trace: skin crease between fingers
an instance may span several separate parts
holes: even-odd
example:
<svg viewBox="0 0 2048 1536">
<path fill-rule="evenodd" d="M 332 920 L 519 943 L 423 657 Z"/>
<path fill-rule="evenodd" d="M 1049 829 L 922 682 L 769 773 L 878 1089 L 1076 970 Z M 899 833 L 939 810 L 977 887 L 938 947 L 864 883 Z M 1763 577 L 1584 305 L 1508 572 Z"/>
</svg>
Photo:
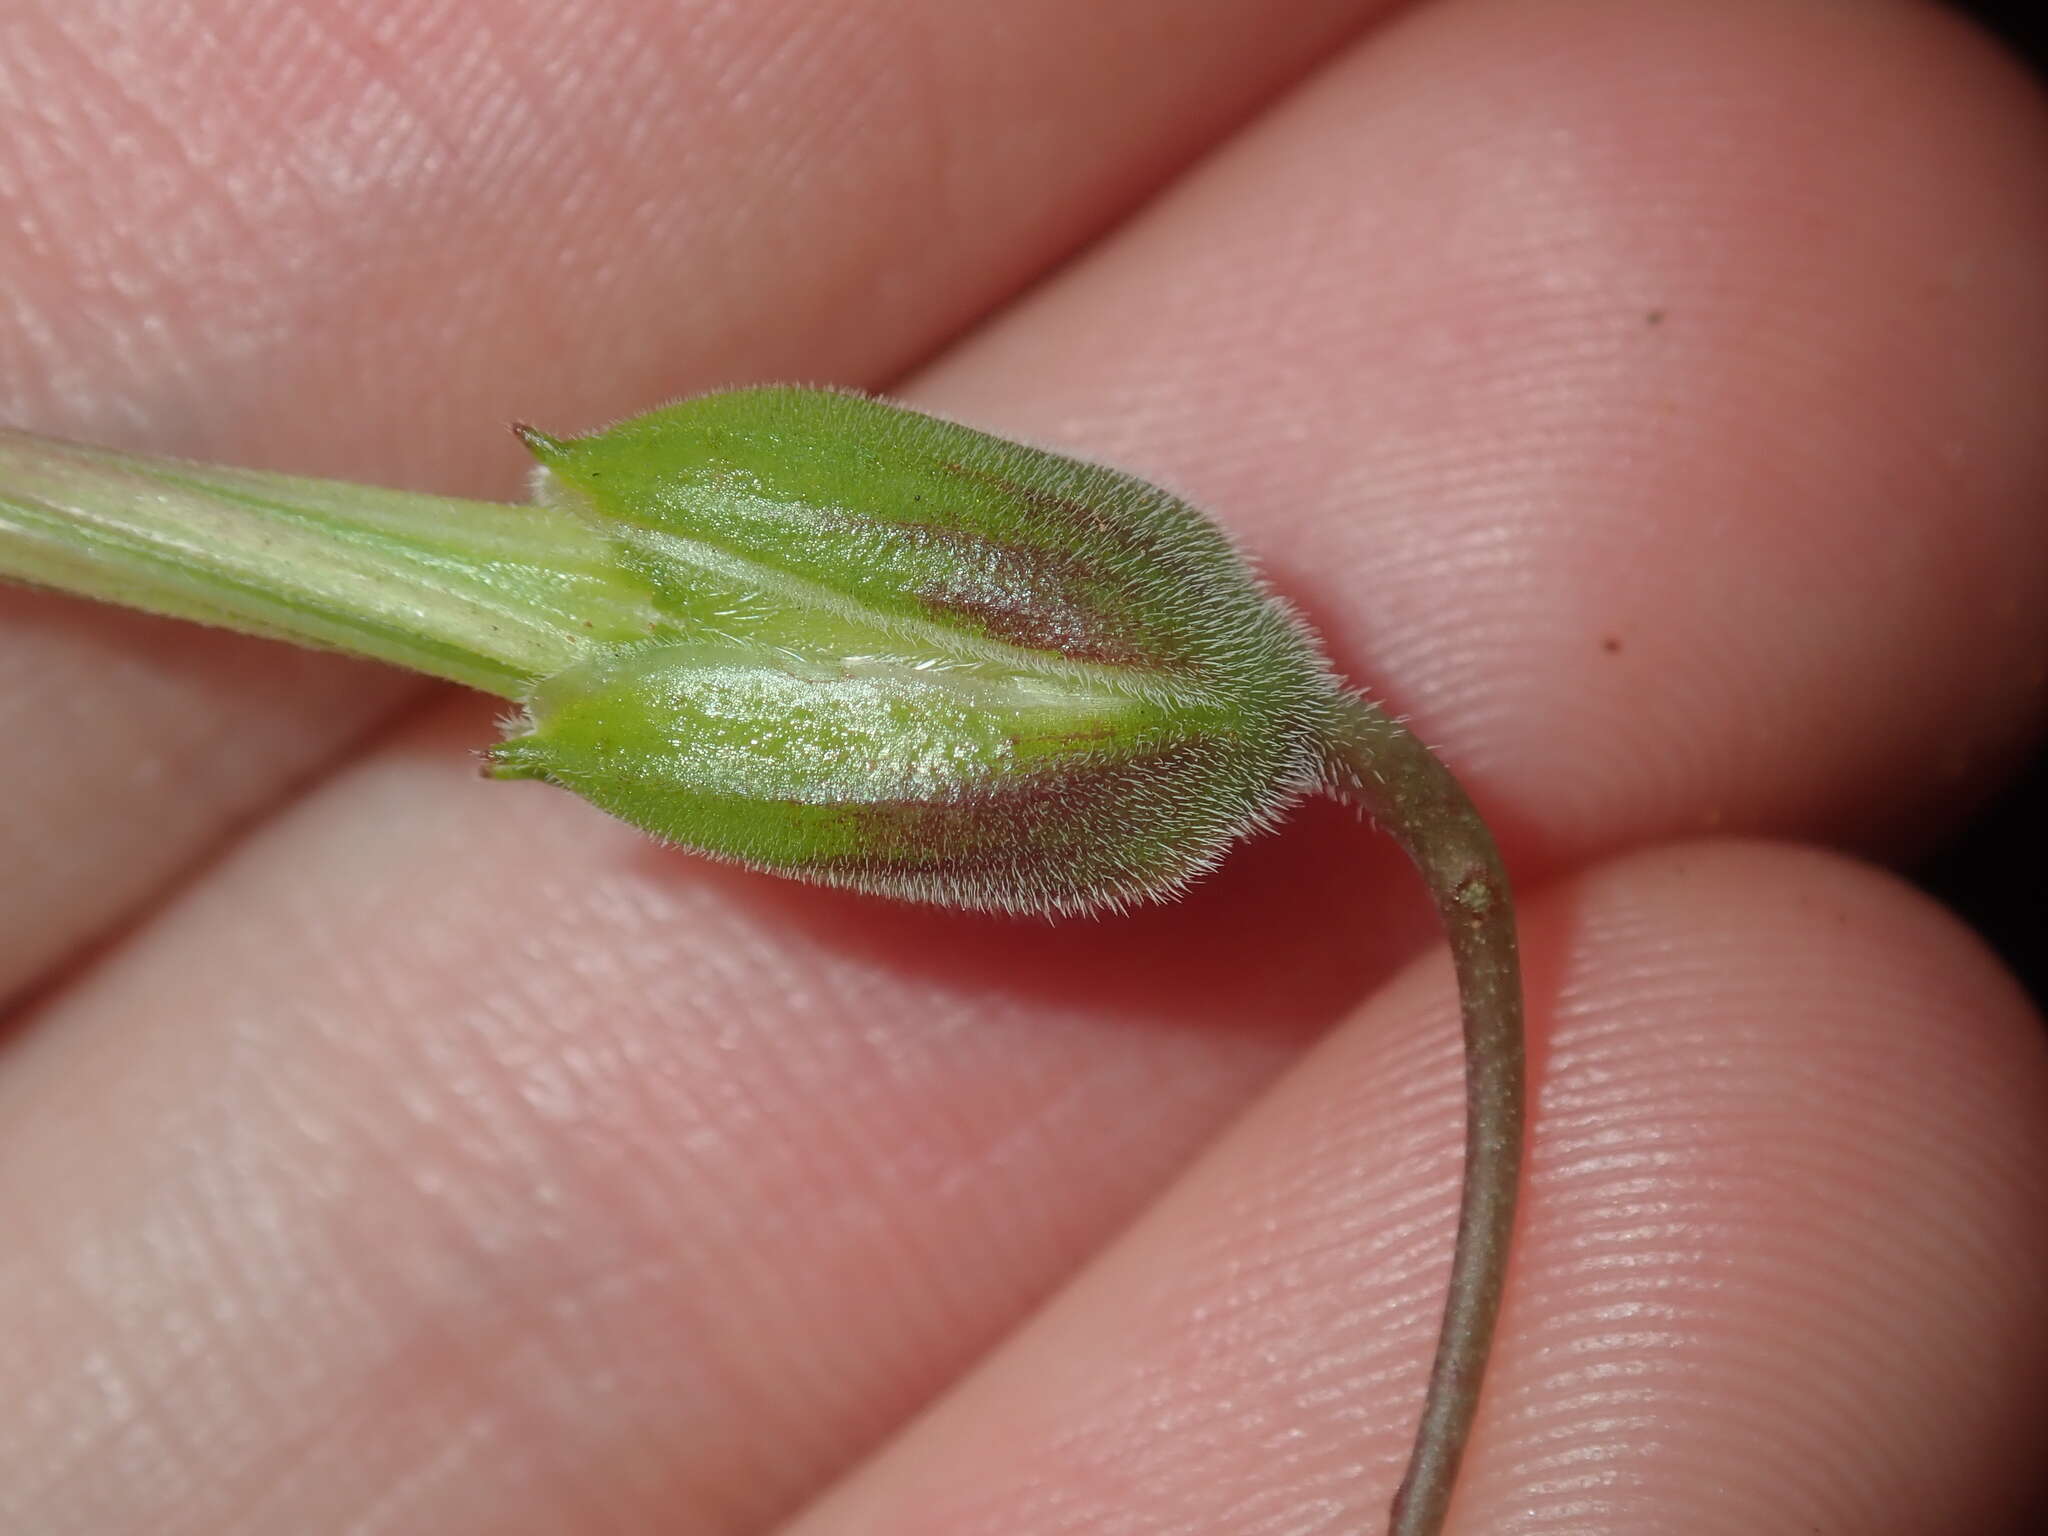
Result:
<svg viewBox="0 0 2048 1536">
<path fill-rule="evenodd" d="M 458 759 L 483 713 L 468 705 L 400 740 L 258 840 L 39 1022 L 0 1081 L 0 1110 L 51 1187 L 9 1190 L 27 1241 L 3 1285 L 29 1313 L 8 1357 L 56 1425 L 93 1425 L 117 1455 L 67 1463 L 48 1439 L 27 1442 L 49 1476 L 16 1496 L 82 1530 L 139 1529 L 167 1506 L 193 1530 L 284 1529 L 340 1508 L 381 1529 L 632 1529 L 636 1517 L 754 1530 L 901 1420 L 1090 1249 L 1218 1122 L 1413 942 L 1395 866 L 1327 814 L 1252 854 L 1186 909 L 1079 935 L 1006 932 L 778 889 L 657 853 L 558 799 L 475 789 Z M 1374 353 L 1311 285 L 1281 337 L 1331 329 L 1331 351 L 1291 350 L 1295 395 L 1138 389 L 1146 377 L 1222 379 L 1245 357 L 1187 325 L 1173 284 L 1116 267 L 1141 240 L 1217 249 L 1253 226 L 1236 197 L 1319 156 L 1353 193 L 1356 166 L 1331 151 L 1391 121 L 1390 147 L 1413 144 L 1401 94 L 1450 77 L 1469 98 L 1513 102 L 1566 145 L 1592 142 L 1588 82 L 1686 65 L 1722 92 L 1815 96 L 1794 55 L 1763 71 L 1738 20 L 1629 41 L 1610 9 L 1582 7 L 1546 57 L 1504 25 L 1512 10 L 1471 6 L 1429 12 L 1362 53 L 1048 296 L 1038 370 L 1013 324 L 919 387 L 921 399 L 1045 437 L 1084 417 L 1100 343 L 1179 335 L 1104 384 L 1128 392 L 1120 456 L 1144 469 L 1188 451 L 1185 473 L 1318 609 L 1340 649 L 1464 741 L 1523 846 L 1550 863 L 1681 827 L 1698 809 L 1697 782 L 1641 749 L 1632 821 L 1596 827 L 1556 771 L 1513 768 L 1543 736 L 1431 679 L 1473 665 L 1458 614 L 1489 590 L 1465 544 L 1332 507 L 1378 472 L 1372 419 L 1334 423 L 1327 481 L 1257 493 L 1249 460 L 1190 451 L 1255 431 L 1265 409 L 1310 421 L 1333 376 L 1366 388 Z M 2028 239 L 2024 201 L 1937 171 L 2019 161 L 1992 72 L 1900 101 L 1915 24 L 1799 10 L 1837 91 L 1879 96 L 1921 130 L 1919 159 L 1900 170 L 1922 204 L 1948 189 L 1943 221 Z M 2006 701 L 1971 689 L 1956 612 L 2031 569 L 2002 493 L 2029 470 L 1993 412 L 1942 508 L 1983 563 L 1945 566 L 1932 594 L 1893 574 L 1925 635 L 1895 706 L 1960 687 L 1981 752 L 1995 751 Z M 1856 795 L 1895 728 L 1845 685 L 1887 637 L 1839 620 L 1807 685 L 1841 700 L 1850 743 L 1809 763 L 1810 738 L 1719 786 L 1742 824 L 1795 825 L 1829 790 Z M 1436 573 L 1449 613 L 1404 633 L 1364 554 L 1375 538 Z M 2008 303 L 1947 311 L 2006 389 L 2037 363 Z M 1697 600 L 1658 605 L 1657 662 L 1729 642 Z M 2017 1099 L 2031 1080 L 1990 1002 L 1956 1023 Z M 1440 1018 L 1417 1037 L 1438 1053 L 1428 1155 L 1452 1146 L 1451 1039 Z M 1428 1281 L 1414 1278 L 1393 1339 L 1412 1386 L 1429 1330 Z M 2025 1145 L 2012 1099 L 1963 1122 L 1966 1155 Z M 1888 446 L 1891 401 L 1862 400 L 1831 431 Z M 1363 926 L 1386 908 L 1393 939 L 1332 960 L 1327 934 Z M 1893 794 L 1940 800 L 1932 764 L 1892 759 Z M 1989 622 L 1970 644 L 2025 673 L 2025 639 Z M 1949 349 L 1905 339 L 1883 368 L 1924 378 Z M 1793 365 L 1838 339 L 1825 330 L 1785 349 L 1794 400 L 1826 388 Z M 1984 996 L 1967 960 L 1940 945 L 1929 975 Z M 1696 700 L 1685 741 L 1727 725 L 1709 692 Z M 1984 1207 L 1967 1236 L 1977 1246 L 2022 1225 Z M 1472 441 L 1511 448 L 1513 396 Z M 1387 234 L 1424 202 L 1381 188 Z M 1653 696 L 1608 683 L 1606 720 Z M 1332 240 L 1351 272 L 1386 246 Z M 1746 724 L 1762 738 L 1797 728 L 1789 714 Z M 1924 499 L 1877 504 L 1902 529 Z M 1297 525 L 1278 521 L 1287 492 L 1305 491 Z M 1818 523 L 1803 532 L 1819 548 L 1851 545 Z M 1276 251 L 1249 250 L 1243 267 L 1270 275 Z M 1524 563 L 1563 559 L 1532 535 Z M 1814 147 L 1772 142 L 1773 165 Z"/>
<path fill-rule="evenodd" d="M 1276 15 L 1250 0 L 1033 1 L 919 0 L 652 7 L 598 0 L 411 0 L 307 6 L 270 0 L 213 8 L 58 0 L 10 6 L 0 56 L 0 243 L 9 303 L 0 313 L 0 422 L 130 447 L 468 494 L 518 495 L 523 470 L 502 429 L 511 417 L 601 419 L 738 377 L 882 382 L 1054 262 L 1285 87 L 1374 9 L 1358 0 L 1305 0 Z M 0 866 L 17 876 L 0 889 L 0 1006 L 264 808 L 374 733 L 421 690 L 380 670 L 9 590 L 0 593 L 0 650 L 12 663 L 0 711 Z"/>
</svg>

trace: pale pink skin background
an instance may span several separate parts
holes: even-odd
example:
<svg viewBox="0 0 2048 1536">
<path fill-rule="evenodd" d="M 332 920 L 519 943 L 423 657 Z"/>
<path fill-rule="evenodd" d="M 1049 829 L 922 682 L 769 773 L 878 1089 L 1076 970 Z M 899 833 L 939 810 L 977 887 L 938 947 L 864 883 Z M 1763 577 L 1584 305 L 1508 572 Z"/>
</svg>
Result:
<svg viewBox="0 0 2048 1536">
<path fill-rule="evenodd" d="M 748 4 L 17 0 L 0 24 L 0 420 L 124 445 L 478 494 L 518 493 L 514 416 L 567 432 L 695 388 L 772 378 L 856 383 L 1161 477 L 1215 509 L 1322 628 L 1340 665 L 1439 742 L 1499 827 L 1525 896 L 1537 1101 L 1525 1220 L 1499 1354 L 1453 1524 L 1468 1533 L 1981 1532 L 2015 1528 L 2035 1491 L 2048 1338 L 2048 1070 L 2039 1023 L 1976 940 L 1881 867 L 1950 829 L 2039 728 L 2048 681 L 2048 116 L 2012 66 L 1933 9 L 1799 0 L 1459 0 L 1390 12 L 1348 0 L 788 0 Z M 1351 1533 L 1380 1521 L 1410 1435 L 1446 1263 L 1461 1112 L 1452 998 L 1422 899 L 1383 839 L 1312 806 L 1177 908 L 1065 928 L 960 918 L 807 890 L 662 850 L 549 789 L 478 781 L 494 705 L 372 668 L 10 590 L 0 593 L 0 986 L 14 1001 L 0 1074 L 0 1531 L 66 1536 Z"/>
</svg>

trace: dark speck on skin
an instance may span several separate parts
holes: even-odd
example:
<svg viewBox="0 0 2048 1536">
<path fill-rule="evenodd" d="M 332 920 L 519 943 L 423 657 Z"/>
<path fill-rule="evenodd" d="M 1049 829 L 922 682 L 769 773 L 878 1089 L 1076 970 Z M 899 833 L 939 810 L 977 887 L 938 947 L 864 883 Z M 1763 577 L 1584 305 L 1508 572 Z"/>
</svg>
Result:
<svg viewBox="0 0 2048 1536">
<path fill-rule="evenodd" d="M 1611 655 L 1620 653 L 1622 649 L 1622 641 L 1618 636 L 1609 634 L 1603 637 L 1601 643 L 1601 647 L 1604 652 Z"/>
<path fill-rule="evenodd" d="M 1644 319 L 1647 326 L 1654 328 L 1661 325 L 1666 317 L 1666 311 L 1661 308 L 1655 308 L 1646 312 Z"/>
</svg>

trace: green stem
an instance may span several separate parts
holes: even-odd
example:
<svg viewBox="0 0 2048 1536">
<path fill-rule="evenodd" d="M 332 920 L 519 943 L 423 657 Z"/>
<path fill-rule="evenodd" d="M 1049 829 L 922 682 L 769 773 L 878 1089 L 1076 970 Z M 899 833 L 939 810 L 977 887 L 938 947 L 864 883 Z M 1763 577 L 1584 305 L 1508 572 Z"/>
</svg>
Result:
<svg viewBox="0 0 2048 1536">
<path fill-rule="evenodd" d="M 509 506 L 127 455 L 0 429 L 0 577 L 234 630 L 358 654 L 517 699 L 536 678 L 559 672 L 595 641 L 644 637 L 659 621 L 647 589 L 619 567 L 604 537 L 561 509 Z"/>
<path fill-rule="evenodd" d="M 564 675 L 598 646 L 676 632 L 650 589 L 605 535 L 556 506 L 513 507 L 135 457 L 0 430 L 0 576 L 176 617 L 374 658 L 524 701 L 537 680 Z M 1503 1290 L 1523 1134 L 1522 1006 L 1509 887 L 1493 840 L 1448 770 L 1406 729 L 1360 699 L 1342 705 L 1325 752 L 1329 790 L 1370 813 L 1401 843 L 1428 883 L 1449 934 L 1464 1016 L 1468 1102 L 1465 1178 L 1447 1303 L 1415 1448 L 1392 1514 L 1391 1536 L 1437 1536 L 1475 1413 Z M 702 785 L 659 777 L 676 769 L 678 684 L 593 703 L 585 766 L 549 775 L 650 831 L 754 861 L 763 858 L 751 823 L 728 844 L 704 839 L 705 822 L 684 816 Z M 896 885 L 876 876 L 867 888 L 1041 911 L 1065 906 L 1055 885 L 991 891 L 984 868 L 964 854 L 960 886 Z M 798 838 L 773 866 L 841 883 L 846 853 L 835 821 L 813 846 Z M 842 795 L 846 753 L 808 764 L 803 741 L 791 742 L 793 770 Z M 848 736 L 870 753 L 877 733 L 899 729 L 886 711 Z M 779 837 L 794 827 L 787 791 L 764 799 Z M 701 634 L 677 656 L 647 663 L 691 669 Z M 844 612 L 818 604 L 827 635 L 841 632 Z M 831 423 L 848 410 L 843 397 L 819 397 Z M 630 490 L 644 466 L 629 456 L 619 479 Z M 709 399 L 743 409 L 756 393 Z M 721 694 L 712 716 L 727 724 L 731 701 Z M 760 725 L 771 740 L 781 725 L 766 711 Z M 558 453 L 563 446 L 530 434 L 529 444 Z M 714 797 L 725 815 L 737 797 L 723 790 Z M 703 632 L 750 655 L 730 634 Z M 872 473 L 863 447 L 858 476 Z"/>
<path fill-rule="evenodd" d="M 1329 752 L 1331 792 L 1367 811 L 1401 844 L 1431 890 L 1450 941 L 1463 1018 L 1467 1099 L 1466 1148 L 1461 1202 L 1445 1309 L 1417 1437 L 1390 1517 L 1390 1536 L 1435 1536 L 1444 1526 L 1459 1463 L 1474 1420 L 1505 1285 L 1525 1125 L 1525 1046 L 1516 929 L 1509 886 L 1495 842 L 1450 771 L 1406 728 L 1364 700 L 1352 700 L 1341 719 Z"/>
</svg>

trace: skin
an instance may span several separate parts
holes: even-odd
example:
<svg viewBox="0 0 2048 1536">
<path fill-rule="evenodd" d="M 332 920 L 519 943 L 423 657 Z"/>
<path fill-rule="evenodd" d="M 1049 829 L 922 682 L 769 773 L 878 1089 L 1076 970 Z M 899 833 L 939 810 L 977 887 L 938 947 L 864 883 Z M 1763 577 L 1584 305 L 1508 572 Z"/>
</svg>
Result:
<svg viewBox="0 0 2048 1536">
<path fill-rule="evenodd" d="M 1537 1109 L 1511 1295 L 1452 1530 L 1986 1532 L 2026 1528 L 2048 1344 L 2048 1076 L 2037 1018 L 1966 933 L 1875 865 L 1941 836 L 2039 731 L 2048 665 L 2048 308 L 2048 126 L 2030 89 L 1950 19 L 1901 5 L 1442 4 L 1404 11 L 1210 4 L 1129 6 L 1112 33 L 1083 4 L 729 7 L 627 34 L 633 7 L 379 6 L 307 21 L 257 8 L 204 49 L 110 5 L 15 7 L 0 146 L 10 261 L 0 416 L 128 446 L 487 496 L 514 491 L 513 415 L 568 429 L 734 377 L 836 378 L 1128 465 L 1216 507 L 1363 681 L 1443 748 L 1502 836 L 1522 901 Z M 1459 1062 L 1449 968 L 1394 848 L 1313 807 L 1175 909 L 1062 929 L 946 916 L 788 887 L 661 852 L 562 795 L 474 781 L 490 707 L 367 668 L 10 591 L 0 598 L 0 963 L 14 1004 L 0 1069 L 0 1528 L 58 1532 L 991 1532 L 1371 1529 L 1393 1493 L 1435 1331 L 1459 1161 Z"/>
</svg>

